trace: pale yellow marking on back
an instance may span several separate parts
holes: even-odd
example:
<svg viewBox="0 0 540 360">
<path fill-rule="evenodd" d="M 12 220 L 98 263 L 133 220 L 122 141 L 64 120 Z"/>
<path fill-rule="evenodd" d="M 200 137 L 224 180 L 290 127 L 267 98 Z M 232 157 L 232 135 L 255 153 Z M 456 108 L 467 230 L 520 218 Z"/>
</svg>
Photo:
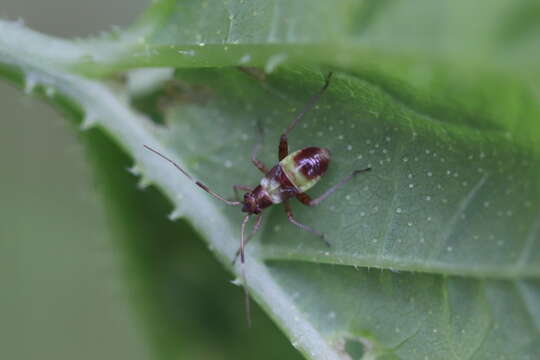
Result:
<svg viewBox="0 0 540 360">
<path fill-rule="evenodd" d="M 271 198 L 273 203 L 281 203 L 282 201 L 282 197 L 280 189 L 281 188 L 281 184 L 277 181 L 274 179 L 269 179 L 265 177 L 264 176 L 261 180 L 260 184 Z"/>
<path fill-rule="evenodd" d="M 286 175 L 294 186 L 301 192 L 305 192 L 311 188 L 319 181 L 321 176 L 318 176 L 310 180 L 305 177 L 299 170 L 295 163 L 294 158 L 299 151 L 302 150 L 298 150 L 290 154 L 280 161 L 281 166 Z"/>
</svg>

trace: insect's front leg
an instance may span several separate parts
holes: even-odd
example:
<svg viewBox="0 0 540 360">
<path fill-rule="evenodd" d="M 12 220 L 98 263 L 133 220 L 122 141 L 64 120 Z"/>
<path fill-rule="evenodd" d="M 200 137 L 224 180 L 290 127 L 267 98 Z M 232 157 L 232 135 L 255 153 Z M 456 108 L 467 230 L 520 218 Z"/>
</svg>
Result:
<svg viewBox="0 0 540 360">
<path fill-rule="evenodd" d="M 285 158 L 288 154 L 288 137 L 285 133 L 281 135 L 280 140 L 278 152 L 278 157 L 279 161 L 280 161 Z"/>
<path fill-rule="evenodd" d="M 253 190 L 252 188 L 248 186 L 240 185 L 235 184 L 234 186 L 233 184 L 233 188 L 235 195 L 235 200 L 240 201 L 241 199 L 239 191 L 250 192 Z"/>
<path fill-rule="evenodd" d="M 329 72 L 325 78 L 325 82 L 322 88 L 315 94 L 310 98 L 301 112 L 295 117 L 291 123 L 280 137 L 279 151 L 279 155 L 278 157 L 280 161 L 288 155 L 288 135 L 309 110 L 311 110 L 329 86 L 332 75 L 332 72 Z"/>
<path fill-rule="evenodd" d="M 251 159 L 252 163 L 264 174 L 266 175 L 267 174 L 269 170 L 261 161 L 256 158 L 256 156 L 258 152 L 261 147 L 261 143 L 259 143 L 255 145 L 252 152 Z"/>
<path fill-rule="evenodd" d="M 257 122 L 258 137 L 258 141 L 257 142 L 254 146 L 252 151 L 251 158 L 252 163 L 264 174 L 266 175 L 267 174 L 269 170 L 261 161 L 256 158 L 258 152 L 262 146 L 263 138 L 263 131 L 262 126 L 260 122 Z"/>
<path fill-rule="evenodd" d="M 260 228 L 262 223 L 262 218 L 264 217 L 260 213 L 257 217 L 256 222 L 249 236 L 245 239 L 244 246 L 246 246 L 249 241 L 253 238 Z M 241 249 L 239 247 L 232 262 L 233 266 L 234 265 L 241 253 Z"/>
</svg>

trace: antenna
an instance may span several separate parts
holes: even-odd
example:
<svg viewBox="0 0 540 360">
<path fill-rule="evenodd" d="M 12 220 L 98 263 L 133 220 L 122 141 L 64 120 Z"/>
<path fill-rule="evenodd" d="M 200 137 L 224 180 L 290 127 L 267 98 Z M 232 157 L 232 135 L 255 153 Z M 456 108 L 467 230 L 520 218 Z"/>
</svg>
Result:
<svg viewBox="0 0 540 360">
<path fill-rule="evenodd" d="M 226 199 L 214 192 L 207 186 L 201 182 L 195 179 L 188 173 L 177 163 L 156 150 L 147 145 L 143 145 L 146 149 L 156 154 L 170 163 L 174 166 L 188 178 L 198 186 L 217 199 L 218 199 L 231 206 L 239 206 L 243 204 L 239 201 L 231 201 Z"/>
</svg>

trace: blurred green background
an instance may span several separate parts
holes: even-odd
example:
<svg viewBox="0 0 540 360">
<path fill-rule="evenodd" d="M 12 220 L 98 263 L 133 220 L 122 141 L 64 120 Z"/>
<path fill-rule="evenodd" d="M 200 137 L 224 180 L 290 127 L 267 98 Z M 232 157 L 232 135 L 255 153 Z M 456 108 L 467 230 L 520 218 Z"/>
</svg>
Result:
<svg viewBox="0 0 540 360">
<path fill-rule="evenodd" d="M 2 285 L 0 300 L 0 359 L 7 359 L 203 359 L 300 358 L 285 338 L 257 308 L 254 312 L 254 329 L 247 330 L 243 312 L 243 295 L 240 289 L 230 284 L 230 275 L 225 273 L 187 223 L 172 223 L 166 217 L 171 207 L 154 189 L 137 190 L 137 179 L 127 172 L 131 161 L 98 131 L 79 133 L 76 126 L 45 104 L 0 81 L 0 106 L 2 113 L 0 124 L 0 179 L 0 281 Z M 22 19 L 29 27 L 53 35 L 69 37 L 96 35 L 115 26 L 126 26 L 148 5 L 146 0 L 83 1 L 67 0 L 28 1 L 4 0 L 0 6 L 0 18 Z"/>
</svg>

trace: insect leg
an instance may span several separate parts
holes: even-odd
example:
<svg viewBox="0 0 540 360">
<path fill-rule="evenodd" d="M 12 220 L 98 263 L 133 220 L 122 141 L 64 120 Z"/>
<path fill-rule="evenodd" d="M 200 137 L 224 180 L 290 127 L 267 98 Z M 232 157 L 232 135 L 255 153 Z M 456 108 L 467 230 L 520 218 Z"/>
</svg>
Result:
<svg viewBox="0 0 540 360">
<path fill-rule="evenodd" d="M 317 205 L 337 190 L 342 187 L 348 182 L 355 176 L 361 173 L 366 172 L 371 170 L 371 168 L 366 168 L 361 170 L 356 170 L 346 177 L 330 188 L 320 196 L 314 199 L 311 199 L 310 196 L 304 193 L 301 193 L 296 196 L 299 201 L 308 206 L 315 206 Z"/>
<path fill-rule="evenodd" d="M 279 161 L 280 161 L 288 155 L 288 138 L 286 134 L 282 134 L 280 138 L 279 148 L 278 153 L 278 157 Z"/>
<path fill-rule="evenodd" d="M 325 82 L 322 88 L 308 100 L 302 111 L 295 117 L 291 123 L 280 137 L 279 152 L 279 160 L 281 160 L 288 155 L 288 135 L 308 111 L 312 109 L 328 87 L 332 76 L 332 72 L 329 72 L 325 78 Z"/>
<path fill-rule="evenodd" d="M 254 147 L 252 151 L 251 160 L 254 165 L 264 174 L 267 174 L 269 170 L 268 169 L 263 163 L 256 158 L 257 153 L 260 149 L 261 148 L 261 144 L 259 141 Z"/>
<path fill-rule="evenodd" d="M 246 239 L 244 243 L 244 246 L 248 245 L 247 244 L 254 236 L 258 231 L 260 229 L 262 222 L 262 214 L 259 214 L 257 218 L 251 233 L 250 234 Z M 235 257 L 232 263 L 234 265 L 239 256 L 241 252 L 241 249 L 238 249 L 235 255 Z"/>
<path fill-rule="evenodd" d="M 262 126 L 260 121 L 257 121 L 257 128 L 258 138 L 257 142 L 254 146 L 252 151 L 251 158 L 252 163 L 264 174 L 267 174 L 269 170 L 268 169 L 263 163 L 256 158 L 258 152 L 262 146 L 263 140 L 263 131 Z"/>
<path fill-rule="evenodd" d="M 235 194 L 235 198 L 238 202 L 239 201 L 241 200 L 239 192 L 240 191 L 249 192 L 253 189 L 247 186 L 241 185 L 234 184 L 236 185 L 233 185 L 233 189 Z"/>
<path fill-rule="evenodd" d="M 289 221 L 293 224 L 297 226 L 306 231 L 310 232 L 315 235 L 319 237 L 324 241 L 327 246 L 330 246 L 329 242 L 325 239 L 325 235 L 322 233 L 308 226 L 298 222 L 294 217 L 292 210 L 288 201 L 289 200 L 287 200 L 283 202 L 285 211 Z"/>
<path fill-rule="evenodd" d="M 239 251 L 240 251 L 241 263 L 244 263 L 245 261 L 244 251 L 245 245 L 245 228 L 250 216 L 250 214 L 249 214 L 245 216 L 242 222 L 241 229 L 241 239 Z"/>
</svg>

